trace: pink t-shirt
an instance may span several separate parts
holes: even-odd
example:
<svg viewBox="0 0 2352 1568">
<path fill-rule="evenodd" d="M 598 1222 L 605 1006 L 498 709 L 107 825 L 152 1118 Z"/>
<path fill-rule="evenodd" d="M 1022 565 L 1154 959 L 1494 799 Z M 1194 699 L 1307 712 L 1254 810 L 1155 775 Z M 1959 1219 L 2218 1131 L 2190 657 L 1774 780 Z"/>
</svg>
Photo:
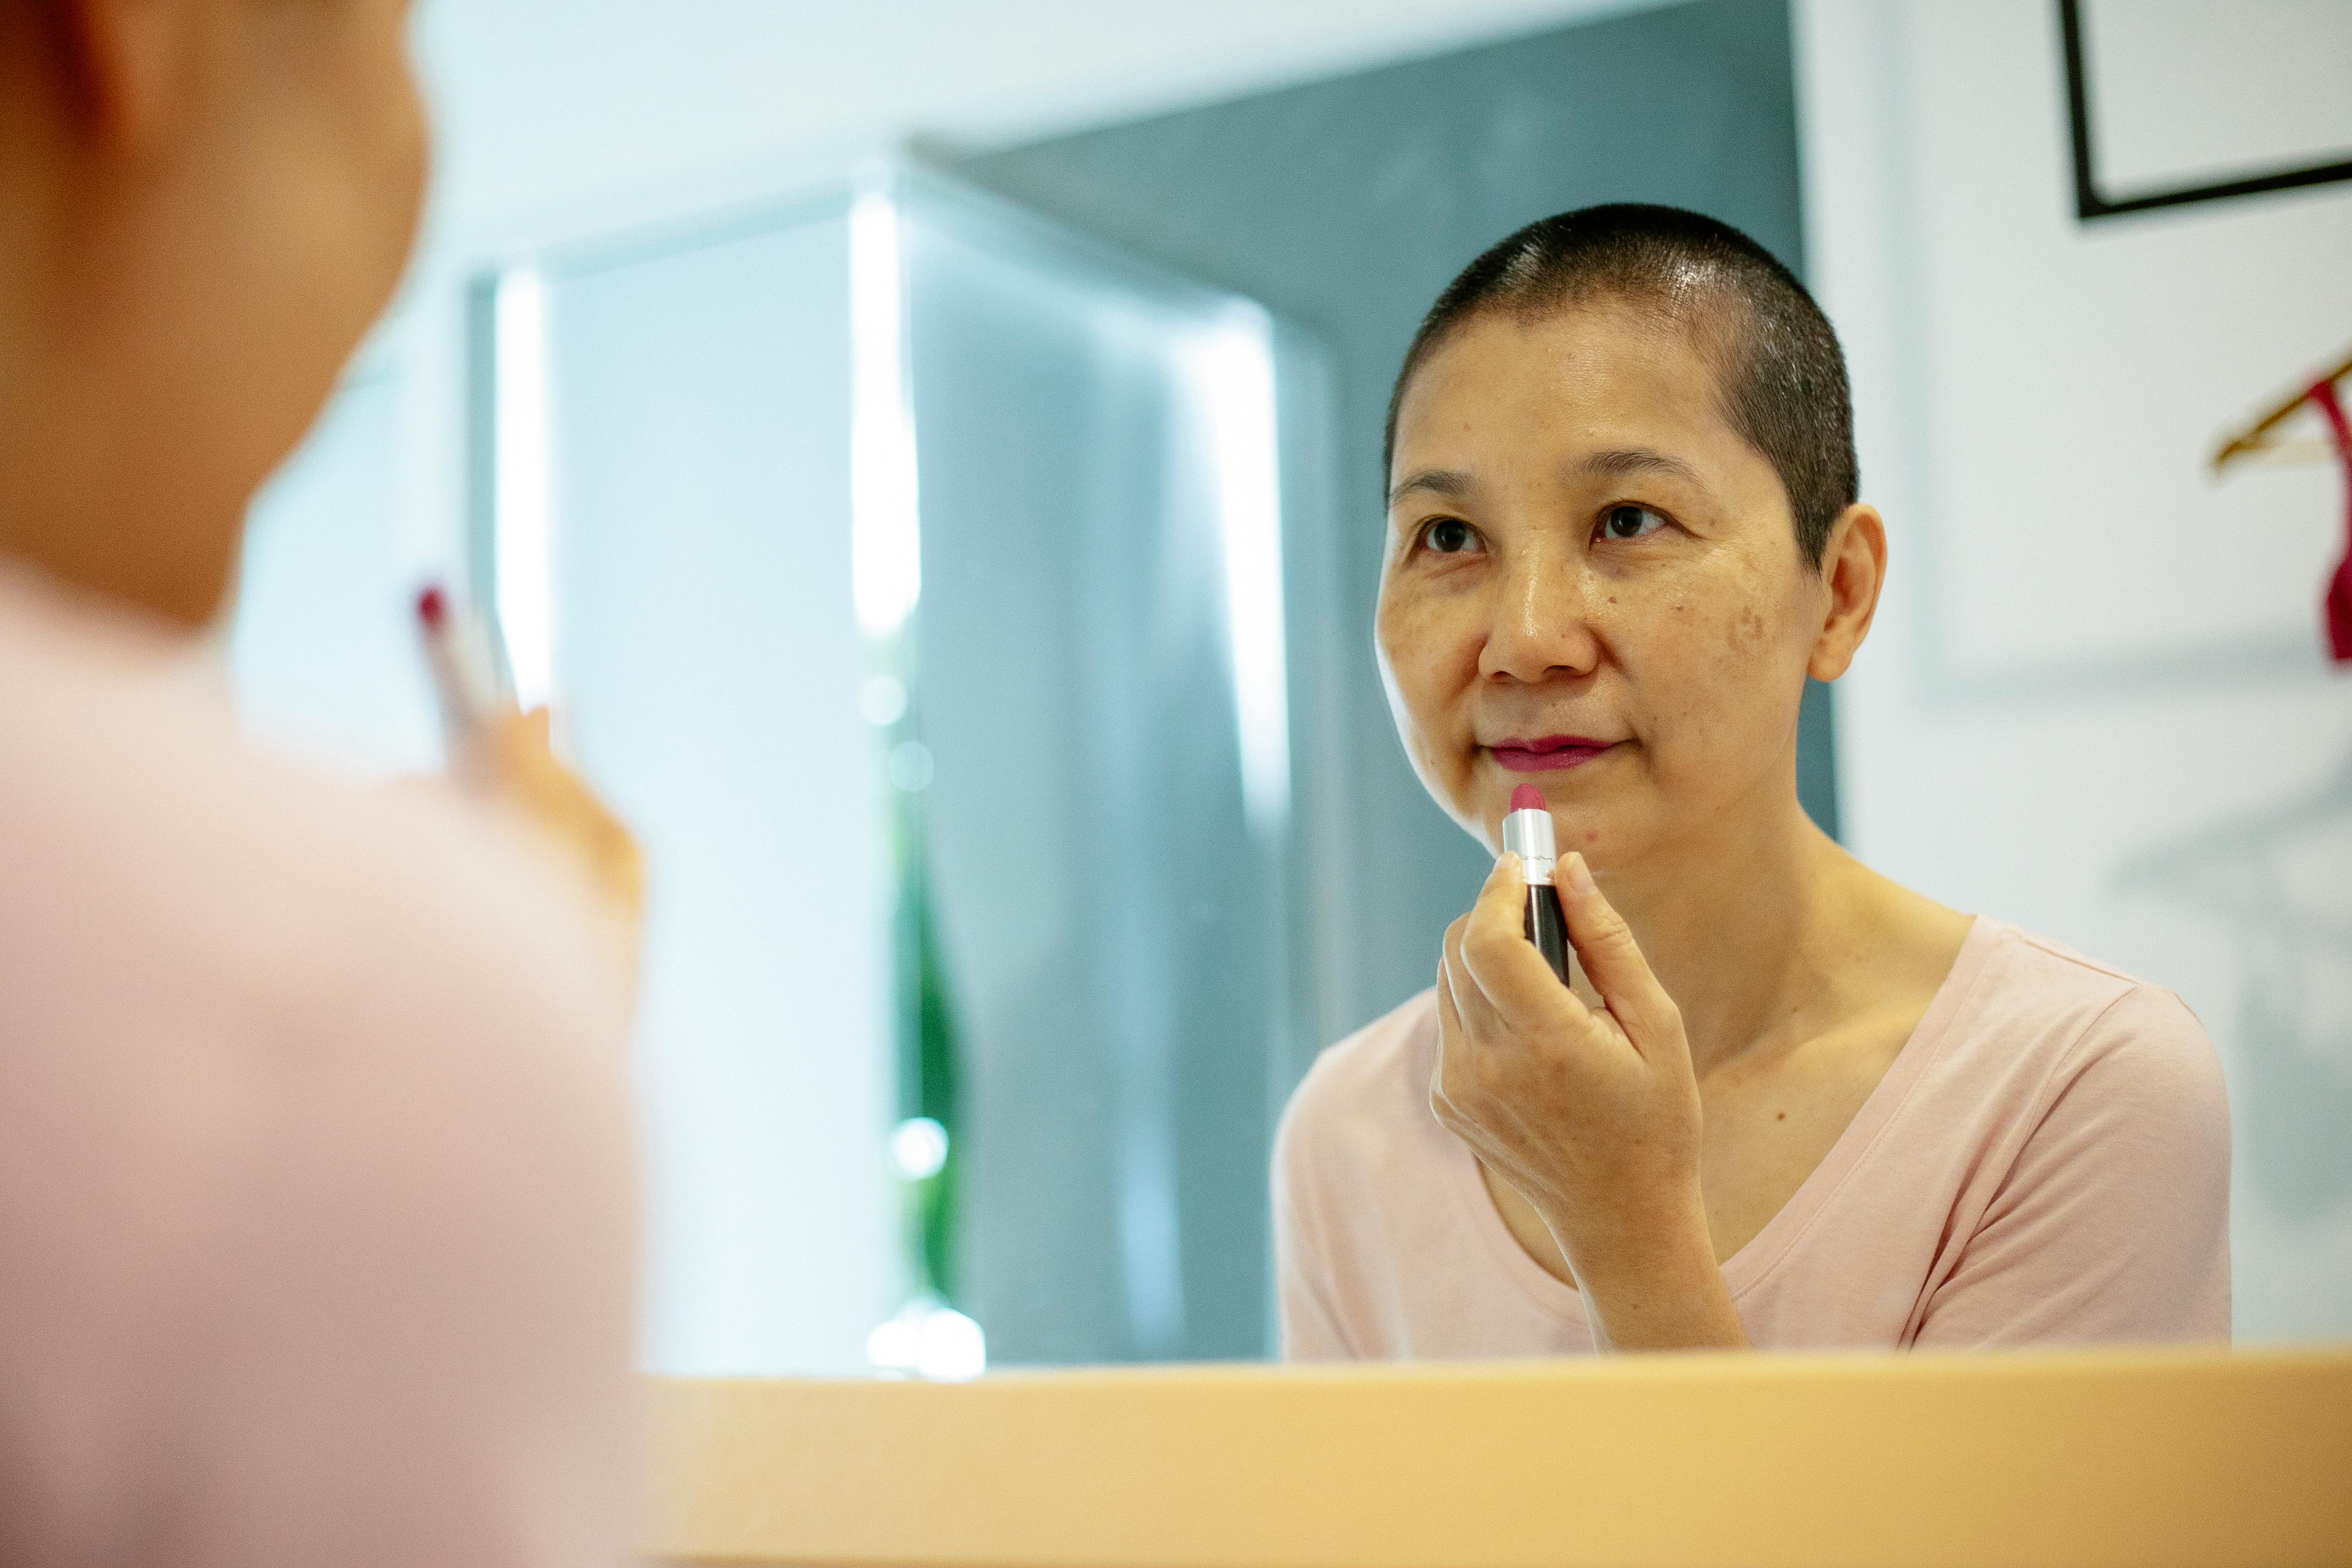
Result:
<svg viewBox="0 0 2352 1568">
<path fill-rule="evenodd" d="M 0 1563 L 28 1568 L 173 1563 L 185 1568 L 607 1568 L 626 1555 L 638 1486 L 634 1433 L 635 1187 L 621 999 L 583 915 L 506 835 L 438 792 L 364 790 L 267 761 L 239 745 L 219 686 L 195 678 L 184 642 L 100 617 L 0 568 Z"/>
<path fill-rule="evenodd" d="M 1752 1343 L 1764 1348 L 1996 1347 L 2053 1342 L 2226 1340 L 2231 1318 L 2227 1234 L 2230 1137 L 2225 1089 L 2212 1047 L 2179 998 L 2011 925 L 1979 917 L 1913 1036 L 1821 1164 L 1759 1234 L 1723 1265 L 1723 1276 Z M 1594 1346 L 1579 1294 L 1529 1258 L 1497 1214 L 1468 1148 L 1434 1121 L 1427 1100 L 1438 1035 L 1433 993 L 1425 993 L 1323 1054 L 1292 1099 L 1277 1138 L 1273 1177 L 1282 1342 L 1288 1359 L 1497 1357 L 1589 1353 Z"/>
</svg>

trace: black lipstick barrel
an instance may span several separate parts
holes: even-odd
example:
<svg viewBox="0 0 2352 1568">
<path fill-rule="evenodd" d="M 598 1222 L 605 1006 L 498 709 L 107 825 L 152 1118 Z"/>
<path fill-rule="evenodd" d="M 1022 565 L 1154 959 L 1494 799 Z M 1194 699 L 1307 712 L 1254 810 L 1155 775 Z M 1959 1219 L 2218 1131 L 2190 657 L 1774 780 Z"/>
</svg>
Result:
<svg viewBox="0 0 2352 1568">
<path fill-rule="evenodd" d="M 1549 882 L 1528 885 L 1524 924 L 1525 933 L 1563 984 L 1570 984 L 1565 920 L 1555 888 Z"/>
</svg>

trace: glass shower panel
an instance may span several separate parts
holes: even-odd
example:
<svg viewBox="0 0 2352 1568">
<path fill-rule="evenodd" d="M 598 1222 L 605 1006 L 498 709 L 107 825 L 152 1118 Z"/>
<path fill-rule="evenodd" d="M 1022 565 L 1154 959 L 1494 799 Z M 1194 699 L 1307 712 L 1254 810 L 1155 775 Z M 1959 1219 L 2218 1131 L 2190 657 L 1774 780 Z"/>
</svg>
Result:
<svg viewBox="0 0 2352 1568">
<path fill-rule="evenodd" d="M 475 312 L 490 420 L 477 576 L 489 578 L 515 671 L 551 689 L 572 755 L 644 839 L 652 882 L 639 1062 L 651 1154 L 650 1363 L 662 1371 L 709 1374 L 898 1370 L 961 1376 L 988 1363 L 1259 1356 L 1271 1347 L 1265 1169 L 1291 1015 L 1284 873 L 1290 837 L 1287 681 L 1277 390 L 1303 347 L 1248 302 L 1140 268 L 950 183 L 908 174 L 796 211 L 503 274 Z"/>
<path fill-rule="evenodd" d="M 493 550 L 507 630 L 544 625 L 547 647 L 512 649 L 518 669 L 543 660 L 572 755 L 643 840 L 651 879 L 638 1061 L 650 1159 L 651 1286 L 646 1357 L 656 1370 L 684 1373 L 863 1373 L 869 1331 L 898 1305 L 902 1284 L 898 1194 L 883 1163 L 892 1109 L 885 897 L 874 749 L 858 705 L 863 656 L 851 595 L 846 223 L 839 202 L 816 212 L 547 268 L 536 288 L 537 324 L 530 285 L 503 302 L 499 409 L 544 410 L 545 431 L 500 430 L 505 459 L 527 464 L 544 437 L 545 549 Z M 496 488 L 510 506 L 536 493 L 507 474 Z M 543 376 L 543 397 L 509 395 L 533 372 Z M 535 341 L 545 345 L 542 365 L 516 363 Z"/>
<path fill-rule="evenodd" d="M 915 183 L 903 198 L 908 337 L 919 480 L 924 583 L 915 626 L 922 731 L 931 764 L 926 808 L 930 898 L 957 1056 L 966 1154 L 959 1231 L 961 1295 L 999 1363 L 1252 1357 L 1270 1348 L 1265 1169 L 1286 1000 L 1283 887 L 1288 772 L 1272 325 L 1248 303 L 1133 268 L 1010 214 Z"/>
</svg>

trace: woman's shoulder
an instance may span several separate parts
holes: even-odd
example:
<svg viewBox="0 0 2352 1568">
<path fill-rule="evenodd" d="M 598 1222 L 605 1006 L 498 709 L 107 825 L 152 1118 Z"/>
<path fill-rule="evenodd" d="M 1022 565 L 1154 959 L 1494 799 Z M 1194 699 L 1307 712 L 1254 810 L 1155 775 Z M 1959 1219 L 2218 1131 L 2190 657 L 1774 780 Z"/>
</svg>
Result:
<svg viewBox="0 0 2352 1568">
<path fill-rule="evenodd" d="M 2085 1023 L 2120 1007 L 2129 1019 L 2143 1022 L 2162 1020 L 2202 1036 L 2195 1016 L 2172 991 L 2051 938 L 1989 916 L 1978 916 L 1953 977 L 1969 983 L 1971 1001 L 1981 1010 Z"/>
<path fill-rule="evenodd" d="M 222 679 L 198 657 L 140 626 L 79 612 L 0 574 L 0 727 L 23 744 L 0 778 L 0 812 L 19 829 L 0 844 L 0 922 L 38 921 L 0 963 L 16 993 L 45 977 L 138 973 L 162 1026 L 194 1040 L 211 1023 L 253 1017 L 322 1040 L 385 1033 L 372 1022 L 427 1002 L 437 983 L 479 1004 L 583 1014 L 563 994 L 596 996 L 601 988 L 573 955 L 590 951 L 569 905 L 526 848 L 438 790 L 391 791 L 303 768 L 249 748 L 238 733 Z"/>
<path fill-rule="evenodd" d="M 1919 1192 L 1951 1184 L 1948 1215 L 1938 1220 L 1948 1266 L 1932 1279 L 1917 1343 L 1986 1346 L 2064 1340 L 2147 1341 L 2227 1336 L 2231 1134 L 2227 1095 L 2217 1055 L 2192 1011 L 2172 992 L 2052 940 L 2000 922 L 1979 921 L 1964 959 L 1975 964 L 1964 1005 L 1906 1112 L 1914 1138 L 1885 1141 L 1889 1160 L 1910 1159 Z"/>
<path fill-rule="evenodd" d="M 2197 1015 L 2174 992 L 2056 941 L 2005 921 L 1979 917 L 1948 984 L 1952 1066 L 1972 1076 L 1995 1073 L 2031 1079 L 2048 1101 L 2087 1073 L 2114 1091 L 2218 1107 L 2227 1105 L 2218 1057 Z"/>
<path fill-rule="evenodd" d="M 1385 1015 L 1321 1051 L 1288 1100 L 1277 1135 L 1279 1145 L 1297 1152 L 1339 1138 L 1428 1121 L 1428 1084 L 1437 1043 L 1437 1013 L 1433 988 L 1422 991 Z"/>
</svg>

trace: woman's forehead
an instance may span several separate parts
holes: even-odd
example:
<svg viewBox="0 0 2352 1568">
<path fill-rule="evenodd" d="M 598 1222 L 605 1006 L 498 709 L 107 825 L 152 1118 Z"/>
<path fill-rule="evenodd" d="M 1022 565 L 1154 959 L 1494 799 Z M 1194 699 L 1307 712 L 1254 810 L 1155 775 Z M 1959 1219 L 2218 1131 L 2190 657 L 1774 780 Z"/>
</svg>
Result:
<svg viewBox="0 0 2352 1568">
<path fill-rule="evenodd" d="M 1427 466 L 1441 453 L 1491 464 L 1522 459 L 1548 462 L 1587 450 L 1670 449 L 1696 467 L 1727 458 L 1745 444 L 1725 420 L 1717 375 L 1696 333 L 1664 311 L 1610 300 L 1528 313 L 1486 310 L 1463 323 L 1416 369 L 1400 405 L 1394 472 Z"/>
</svg>

